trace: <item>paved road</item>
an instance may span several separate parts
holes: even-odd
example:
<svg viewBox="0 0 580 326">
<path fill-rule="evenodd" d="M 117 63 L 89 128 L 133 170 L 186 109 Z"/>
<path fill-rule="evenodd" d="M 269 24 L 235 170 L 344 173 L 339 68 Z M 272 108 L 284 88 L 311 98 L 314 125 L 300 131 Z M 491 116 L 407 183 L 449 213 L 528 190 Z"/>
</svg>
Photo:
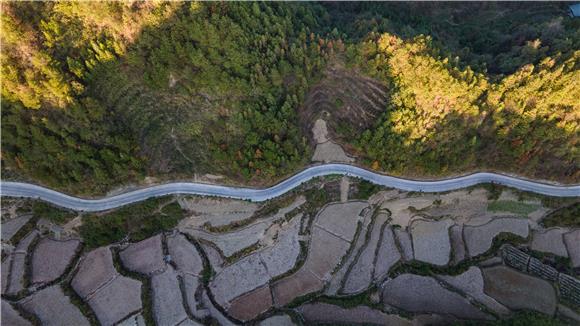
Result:
<svg viewBox="0 0 580 326">
<path fill-rule="evenodd" d="M 580 185 L 566 186 L 550 185 L 493 173 L 478 173 L 456 178 L 433 181 L 424 181 L 408 180 L 379 174 L 354 166 L 343 164 L 325 164 L 311 167 L 269 188 L 259 189 L 233 187 L 196 183 L 170 183 L 141 189 L 106 198 L 89 200 L 74 197 L 32 184 L 12 182 L 0 182 L 0 196 L 36 198 L 52 203 L 59 206 L 82 211 L 100 211 L 118 207 L 150 198 L 172 194 L 191 194 L 224 197 L 248 200 L 259 202 L 277 197 L 316 177 L 335 174 L 346 175 L 361 178 L 379 185 L 410 191 L 435 192 L 441 192 L 464 188 L 478 184 L 491 182 L 523 190 L 551 196 L 564 197 L 580 197 Z"/>
</svg>

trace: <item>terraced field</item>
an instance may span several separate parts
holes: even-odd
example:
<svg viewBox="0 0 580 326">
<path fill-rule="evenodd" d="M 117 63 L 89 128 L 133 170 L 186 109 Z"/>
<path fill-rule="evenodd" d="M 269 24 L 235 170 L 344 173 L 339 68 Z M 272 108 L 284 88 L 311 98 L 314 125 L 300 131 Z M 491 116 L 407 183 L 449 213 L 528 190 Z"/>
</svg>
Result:
<svg viewBox="0 0 580 326">
<path fill-rule="evenodd" d="M 383 111 L 386 106 L 388 97 L 388 90 L 379 82 L 342 67 L 339 63 L 328 67 L 325 71 L 322 80 L 310 90 L 300 111 L 301 125 L 305 135 L 311 135 L 311 131 L 317 119 L 325 119 L 328 123 L 329 138 L 339 140 L 344 136 L 357 130 L 364 130 L 372 125 Z"/>
<path fill-rule="evenodd" d="M 339 181 L 321 179 L 278 201 L 258 204 L 226 199 L 186 197 L 176 198 L 187 215 L 175 229 L 157 233 L 141 241 L 124 240 L 94 249 L 87 249 L 75 229 L 60 233 L 38 226 L 38 217 L 29 215 L 17 200 L 8 204 L 19 206 L 3 209 L 2 224 L 13 228 L 2 240 L 2 325 L 9 325 L 200 325 L 233 325 L 237 324 L 280 325 L 340 324 L 405 325 L 447 324 L 462 320 L 487 321 L 511 318 L 523 309 L 571 323 L 579 323 L 580 297 L 580 230 L 576 227 L 541 227 L 541 220 L 556 208 L 535 197 L 527 197 L 507 189 L 495 197 L 484 187 L 441 194 L 412 193 L 393 189 L 378 189 L 367 199 L 357 199 L 361 181 L 344 178 Z M 509 208 L 524 205 L 530 209 L 515 213 Z M 555 205 L 569 205 L 578 199 L 570 199 Z M 324 188 L 327 183 L 341 184 L 337 187 Z M 21 215 L 28 219 L 20 224 Z"/>
</svg>

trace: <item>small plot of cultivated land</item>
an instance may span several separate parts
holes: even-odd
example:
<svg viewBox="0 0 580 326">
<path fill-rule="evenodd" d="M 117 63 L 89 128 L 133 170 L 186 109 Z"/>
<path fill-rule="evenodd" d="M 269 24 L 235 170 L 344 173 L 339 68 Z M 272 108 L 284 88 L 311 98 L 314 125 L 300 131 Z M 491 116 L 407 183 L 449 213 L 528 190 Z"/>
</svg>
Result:
<svg viewBox="0 0 580 326">
<path fill-rule="evenodd" d="M 450 259 L 451 250 L 451 246 L 449 234 L 449 229 L 453 224 L 452 220 L 447 219 L 439 221 L 432 221 L 419 219 L 413 221 L 410 227 L 414 251 L 414 255 L 416 260 L 440 266 L 447 265 Z"/>
<path fill-rule="evenodd" d="M 154 319 L 157 325 L 176 325 L 188 318 L 188 316 L 185 310 L 182 299 L 182 294 L 177 276 L 179 275 L 170 267 L 169 267 L 162 273 L 154 275 L 151 279 L 151 285 L 153 292 L 152 298 Z"/>
<path fill-rule="evenodd" d="M 274 315 L 276 316 L 269 317 L 263 320 L 259 323 L 259 326 L 291 326 L 296 325 L 292 320 L 290 316 L 286 315 Z"/>
<path fill-rule="evenodd" d="M 478 226 L 464 226 L 464 239 L 468 254 L 472 257 L 480 255 L 486 252 L 492 247 L 493 239 L 501 233 L 511 233 L 523 238 L 527 238 L 529 233 L 528 219 L 519 218 L 497 218 L 485 224 Z"/>
<path fill-rule="evenodd" d="M 503 200 L 499 200 L 488 203 L 488 210 L 492 212 L 505 212 L 520 215 L 526 216 L 531 213 L 537 210 L 540 206 L 536 204 L 532 204 L 524 202 Z"/>
<path fill-rule="evenodd" d="M 309 293 L 321 290 L 324 284 L 323 280 L 329 280 L 332 272 L 340 262 L 343 256 L 347 253 L 355 234 L 361 211 L 368 206 L 364 202 L 348 202 L 328 205 L 316 217 L 311 233 L 311 239 L 307 258 L 301 269 L 296 273 L 276 282 L 273 286 L 274 300 L 277 305 L 285 305 L 297 297 Z"/>
<path fill-rule="evenodd" d="M 226 308 L 233 299 L 268 283 L 270 279 L 287 272 L 293 267 L 300 253 L 300 248 L 298 236 L 300 224 L 300 216 L 298 215 L 288 222 L 283 224 L 281 229 L 277 232 L 277 242 L 270 247 L 251 254 L 226 267 L 217 274 L 210 285 L 216 301 Z"/>
<path fill-rule="evenodd" d="M 390 315 L 378 310 L 375 310 L 366 306 L 359 306 L 348 309 L 335 305 L 324 303 L 313 303 L 300 306 L 297 310 L 308 324 L 318 323 L 331 324 L 349 324 L 382 325 L 396 326 L 411 325 L 411 322 L 397 315 Z"/>
<path fill-rule="evenodd" d="M 400 260 L 401 256 L 395 243 L 393 233 L 391 227 L 384 224 L 389 215 L 381 212 L 377 216 L 374 224 L 367 244 L 361 250 L 361 252 L 356 261 L 350 270 L 345 280 L 342 292 L 347 293 L 358 293 L 368 288 L 373 280 L 384 276 L 394 264 Z"/>
<path fill-rule="evenodd" d="M 499 303 L 494 299 L 488 296 L 484 292 L 484 279 L 481 271 L 478 267 L 472 266 L 465 272 L 456 276 L 448 276 L 444 275 L 438 276 L 438 278 L 453 287 L 483 304 L 496 313 L 502 315 L 506 315 L 510 313 L 509 309 Z"/>
<path fill-rule="evenodd" d="M 213 226 L 224 226 L 235 222 L 239 222 L 250 218 L 258 209 L 260 205 L 250 202 L 237 200 L 213 198 L 208 198 L 195 197 L 191 198 L 182 198 L 178 201 L 182 208 L 192 213 L 192 216 L 186 218 L 179 223 L 180 227 L 200 227 L 207 223 Z"/>
<path fill-rule="evenodd" d="M 1 224 L 1 235 L 2 241 L 6 242 L 10 241 L 13 236 L 33 217 L 30 213 L 26 215 L 22 215 L 15 218 L 9 220 Z"/>
<path fill-rule="evenodd" d="M 198 277 L 187 274 L 181 276 L 182 283 L 185 296 L 185 300 L 188 309 L 193 316 L 199 319 L 205 318 L 208 314 L 208 310 L 201 306 L 198 299 L 200 294 L 201 294 L 200 281 Z"/>
<path fill-rule="evenodd" d="M 564 234 L 564 241 L 574 268 L 580 267 L 580 229 Z"/>
<path fill-rule="evenodd" d="M 553 315 L 556 309 L 557 302 L 555 289 L 550 283 L 541 279 L 524 274 L 510 268 L 503 266 L 498 266 L 489 268 L 483 269 L 484 283 L 484 290 L 486 294 L 512 309 L 518 310 L 525 309 L 538 311 L 549 315 Z"/>
<path fill-rule="evenodd" d="M 163 261 L 162 236 L 160 234 L 136 243 L 132 243 L 120 252 L 120 257 L 123 264 L 126 268 L 132 271 L 147 275 L 156 271 L 163 269 L 165 265 Z"/>
<path fill-rule="evenodd" d="M 257 289 L 256 289 L 234 300 L 228 310 L 228 313 L 235 318 L 242 321 L 247 321 L 255 318 L 262 313 L 268 310 L 272 305 L 272 299 L 270 289 L 268 285 Z"/>
<path fill-rule="evenodd" d="M 109 247 L 102 247 L 89 252 L 81 261 L 78 271 L 72 280 L 71 285 L 77 294 L 83 298 L 85 298 L 94 292 L 100 287 L 114 278 L 118 274 L 114 267 L 112 255 Z"/>
<path fill-rule="evenodd" d="M 259 255 L 252 255 L 245 258 L 238 263 L 224 269 L 218 274 L 210 284 L 210 288 L 217 302 L 224 307 L 228 307 L 230 301 L 236 297 L 250 291 L 267 283 L 270 277 L 266 268 L 262 263 Z"/>
<path fill-rule="evenodd" d="M 359 219 L 359 216 L 363 209 L 369 205 L 365 202 L 346 202 L 348 203 L 332 204 L 328 205 L 319 215 L 316 219 L 315 224 L 317 226 L 323 228 L 333 234 L 347 241 L 352 241 L 356 231 L 356 223 Z"/>
<path fill-rule="evenodd" d="M 85 255 L 81 262 L 77 273 L 72 280 L 71 285 L 77 294 L 88 303 L 102 325 L 113 325 L 142 308 L 141 295 L 141 282 L 120 275 L 115 269 L 113 262 L 112 254 L 109 247 L 102 247 L 92 251 Z"/>
<path fill-rule="evenodd" d="M 470 304 L 468 300 L 456 293 L 446 289 L 438 283 L 435 279 L 428 277 L 410 274 L 402 274 L 394 279 L 387 281 L 383 286 L 382 298 L 384 303 L 414 313 L 424 313 L 449 314 L 461 319 L 489 319 L 489 316 Z"/>
<path fill-rule="evenodd" d="M 203 230 L 189 227 L 180 228 L 181 231 L 197 238 L 210 242 L 220 249 L 221 253 L 226 257 L 230 257 L 235 254 L 260 243 L 266 242 L 267 232 L 276 221 L 282 220 L 286 214 L 299 207 L 305 202 L 305 198 L 301 196 L 293 201 L 290 205 L 281 209 L 275 214 L 269 217 L 257 221 L 249 225 L 231 232 L 219 233 L 215 233 L 207 232 Z"/>
<path fill-rule="evenodd" d="M 384 277 L 389 272 L 390 268 L 396 264 L 400 259 L 401 261 L 402 256 L 397 246 L 395 241 L 395 237 L 391 225 L 384 228 L 379 248 L 378 249 L 375 264 L 374 275 L 374 279 L 378 280 Z"/>
<path fill-rule="evenodd" d="M 35 230 L 31 232 L 19 242 L 15 249 L 10 256 L 5 259 L 7 264 L 2 266 L 3 285 L 7 294 L 14 295 L 25 289 L 24 288 L 26 269 L 26 259 L 30 245 L 38 238 L 38 232 Z"/>
<path fill-rule="evenodd" d="M 456 264 L 460 262 L 465 259 L 466 253 L 465 244 L 463 238 L 463 225 L 455 225 L 450 228 L 450 238 L 452 250 L 452 264 Z"/>
<path fill-rule="evenodd" d="M 559 256 L 564 257 L 568 257 L 568 253 L 564 241 L 563 234 L 569 231 L 567 229 L 559 228 L 553 228 L 546 230 L 537 230 L 533 232 L 532 236 L 532 240 L 530 245 L 531 249 L 536 251 L 553 254 Z"/>
<path fill-rule="evenodd" d="M 296 298 L 303 295 L 321 290 L 324 284 L 321 280 L 306 268 L 301 268 L 299 271 L 290 276 L 276 282 L 272 287 L 272 292 L 274 296 L 274 303 L 278 306 L 284 306 L 286 305 Z"/>
<path fill-rule="evenodd" d="M 400 248 L 401 249 L 402 257 L 405 261 L 410 261 L 414 259 L 414 255 L 413 251 L 412 242 L 410 234 L 406 231 L 399 228 L 394 228 L 394 233 L 395 235 Z"/>
<path fill-rule="evenodd" d="M 80 241 L 76 240 L 58 241 L 47 238 L 43 238 L 39 242 L 34 250 L 32 257 L 32 284 L 43 284 L 51 282 L 61 276 L 72 261 L 80 245 Z"/>
<path fill-rule="evenodd" d="M 1 319 L 0 324 L 8 326 L 32 326 L 32 323 L 22 317 L 11 305 L 11 304 L 3 300 L 1 302 Z"/>
<path fill-rule="evenodd" d="M 33 314 L 41 321 L 42 325 L 55 326 L 67 325 L 84 326 L 90 326 L 89 321 L 85 318 L 77 307 L 71 303 L 70 299 L 66 296 L 58 284 L 41 290 L 35 293 L 31 296 L 24 299 L 19 302 L 20 306 L 29 313 Z"/>
<path fill-rule="evenodd" d="M 118 324 L 116 325 L 119 326 L 146 326 L 145 321 L 142 315 L 141 314 L 137 314 L 137 315 L 132 316 L 129 318 Z"/>
<path fill-rule="evenodd" d="M 398 198 L 386 201 L 381 205 L 381 209 L 386 209 L 391 212 L 391 224 L 400 226 L 405 229 L 410 223 L 413 217 L 417 215 L 418 211 L 426 209 L 432 206 L 436 198 L 431 195 L 423 195 L 418 197 Z"/>
<path fill-rule="evenodd" d="M 115 279 L 101 288 L 89 298 L 88 303 L 102 325 L 113 325 L 130 315 L 142 309 L 141 292 L 141 282 L 133 279 L 118 275 Z"/>
<path fill-rule="evenodd" d="M 171 257 L 172 262 L 175 263 L 177 270 L 182 273 L 186 273 L 199 276 L 203 268 L 203 261 L 195 246 L 190 242 L 187 239 L 184 235 L 177 233 L 167 237 L 166 241 L 167 243 L 168 252 Z"/>
<path fill-rule="evenodd" d="M 307 259 L 303 267 L 316 275 L 321 279 L 328 279 L 330 274 L 340 261 L 340 260 L 346 253 L 350 245 L 350 243 L 329 233 L 321 228 L 314 228 L 312 232 L 312 238 Z"/>
</svg>

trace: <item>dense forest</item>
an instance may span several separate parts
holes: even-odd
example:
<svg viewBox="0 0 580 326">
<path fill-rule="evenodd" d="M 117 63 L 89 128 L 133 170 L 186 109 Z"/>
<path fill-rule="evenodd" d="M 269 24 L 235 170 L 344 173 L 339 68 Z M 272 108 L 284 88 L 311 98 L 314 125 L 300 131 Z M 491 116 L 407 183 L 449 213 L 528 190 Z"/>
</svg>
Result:
<svg viewBox="0 0 580 326">
<path fill-rule="evenodd" d="M 309 133 L 300 125 L 298 113 L 310 89 L 321 81 L 326 67 L 339 65 L 380 82 L 388 89 L 389 101 L 375 123 L 364 130 L 349 127 L 337 132 L 343 142 L 369 166 L 392 174 L 429 176 L 483 169 L 493 169 L 568 182 L 579 182 L 578 151 L 580 112 L 580 20 L 567 16 L 565 3 L 475 3 L 471 4 L 395 3 L 69 2 L 5 2 L 2 6 L 2 154 L 3 177 L 34 180 L 59 189 L 77 193 L 100 193 L 121 183 L 138 181 L 147 175 L 168 178 L 191 176 L 195 173 L 215 173 L 243 182 L 271 182 L 308 164 L 312 149 Z"/>
</svg>

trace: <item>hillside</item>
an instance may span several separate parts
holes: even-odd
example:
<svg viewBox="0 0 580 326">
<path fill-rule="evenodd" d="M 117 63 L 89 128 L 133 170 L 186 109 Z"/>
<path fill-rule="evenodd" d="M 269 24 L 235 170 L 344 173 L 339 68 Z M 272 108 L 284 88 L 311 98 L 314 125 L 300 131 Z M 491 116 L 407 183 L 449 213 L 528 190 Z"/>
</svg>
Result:
<svg viewBox="0 0 580 326">
<path fill-rule="evenodd" d="M 315 120 L 326 112 L 331 135 L 363 164 L 388 173 L 413 176 L 442 176 L 483 168 L 566 182 L 579 182 L 578 155 L 580 105 L 574 94 L 580 93 L 580 21 L 568 17 L 563 4 L 480 4 L 322 3 L 78 3 L 70 2 L 36 3 L 3 3 L 2 18 L 2 171 L 5 177 L 31 180 L 74 193 L 101 193 L 122 183 L 137 182 L 150 175 L 165 180 L 207 173 L 223 175 L 231 181 L 256 184 L 270 183 L 307 165 L 313 148 L 310 130 Z"/>
</svg>

